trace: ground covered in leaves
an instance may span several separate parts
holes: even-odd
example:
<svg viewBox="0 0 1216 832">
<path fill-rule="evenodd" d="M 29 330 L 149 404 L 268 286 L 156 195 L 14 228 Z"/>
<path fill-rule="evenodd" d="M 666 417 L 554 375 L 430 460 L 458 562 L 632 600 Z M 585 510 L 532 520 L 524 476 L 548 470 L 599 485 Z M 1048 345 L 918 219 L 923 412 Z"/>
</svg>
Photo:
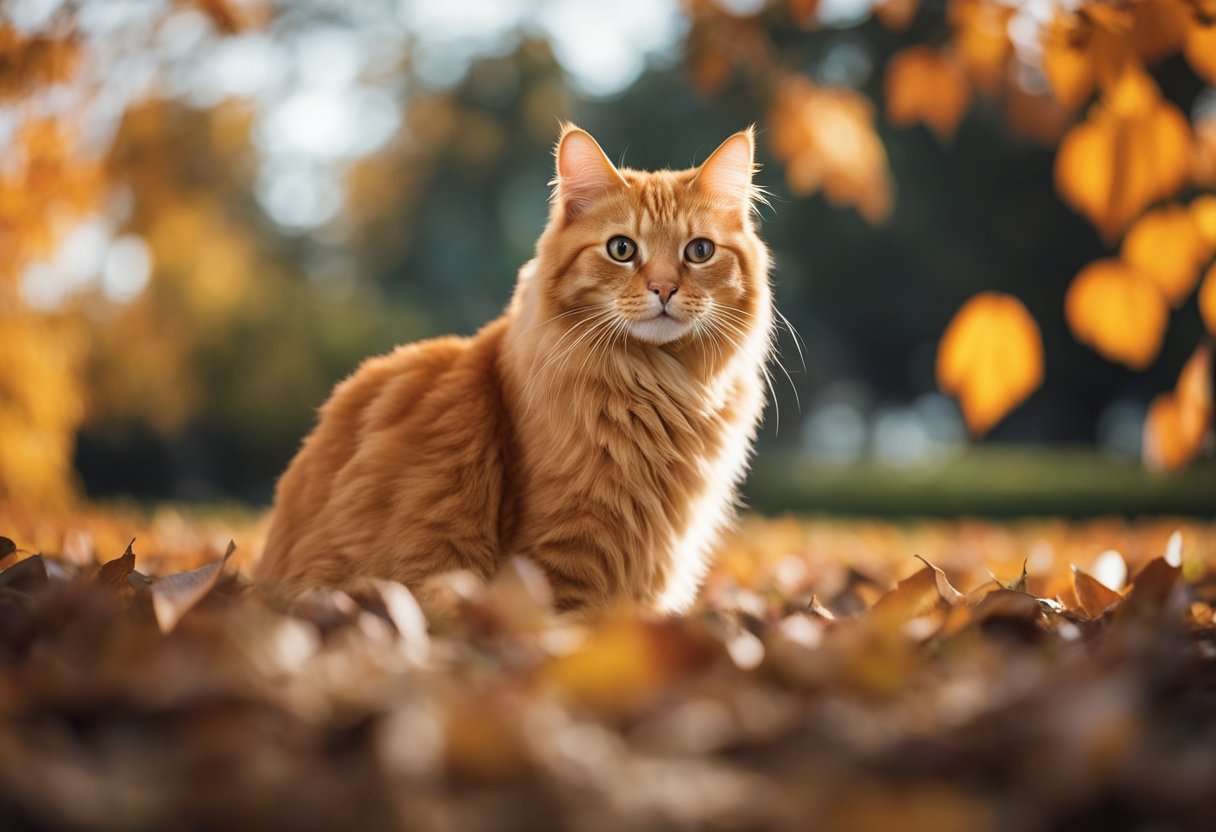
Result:
<svg viewBox="0 0 1216 832">
<path fill-rule="evenodd" d="M 549 615 L 544 581 L 524 563 L 511 564 L 488 589 L 466 576 L 450 575 L 421 604 L 400 585 L 383 584 L 374 598 L 320 592 L 291 613 L 266 607 L 242 575 L 258 545 L 259 523 L 246 517 L 189 519 L 168 510 L 149 518 L 90 511 L 56 519 L 0 508 L 0 829 L 138 830 L 213 828 L 512 829 L 964 830 L 1210 828 L 1216 805 L 1216 526 L 1188 521 L 881 524 L 857 521 L 748 519 L 724 548 L 694 613 L 674 621 L 619 610 L 590 625 Z"/>
</svg>

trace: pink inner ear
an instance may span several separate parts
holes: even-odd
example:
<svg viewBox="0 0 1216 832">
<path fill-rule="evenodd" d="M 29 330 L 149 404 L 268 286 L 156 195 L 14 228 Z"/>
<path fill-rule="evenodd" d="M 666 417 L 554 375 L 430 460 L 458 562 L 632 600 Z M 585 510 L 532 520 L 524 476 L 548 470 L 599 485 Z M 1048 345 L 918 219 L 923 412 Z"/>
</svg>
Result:
<svg viewBox="0 0 1216 832">
<path fill-rule="evenodd" d="M 739 133 L 726 140 L 703 165 L 697 177 L 697 184 L 711 195 L 738 202 L 747 202 L 750 197 L 753 162 L 752 142 L 746 133 Z"/>
<path fill-rule="evenodd" d="M 573 129 L 567 132 L 562 138 L 557 151 L 557 168 L 560 196 L 570 217 L 575 216 L 606 191 L 613 188 L 627 186 L 623 179 L 592 137 L 582 130 Z"/>
</svg>

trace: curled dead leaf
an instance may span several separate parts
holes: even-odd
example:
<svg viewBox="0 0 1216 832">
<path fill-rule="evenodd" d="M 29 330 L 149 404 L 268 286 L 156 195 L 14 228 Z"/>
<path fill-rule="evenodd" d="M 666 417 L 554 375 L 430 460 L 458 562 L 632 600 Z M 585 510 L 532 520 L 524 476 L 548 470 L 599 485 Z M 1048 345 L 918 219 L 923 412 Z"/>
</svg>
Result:
<svg viewBox="0 0 1216 832">
<path fill-rule="evenodd" d="M 1073 587 L 1082 610 L 1088 618 L 1095 619 L 1099 617 L 1108 609 L 1122 601 L 1122 596 L 1101 582 L 1074 566 L 1072 570 Z"/>
<path fill-rule="evenodd" d="M 986 291 L 970 299 L 951 320 L 939 344 L 936 370 L 938 385 L 945 392 L 958 396 L 964 417 L 973 435 L 980 435 L 986 432 L 1038 387 L 1043 377 L 1042 341 L 1038 326 L 1020 301 L 1010 295 Z"/>
<path fill-rule="evenodd" d="M 115 590 L 128 586 L 128 578 L 134 572 L 135 558 L 132 547 L 136 540 L 132 539 L 121 556 L 106 563 L 100 568 L 97 578 L 99 584 Z"/>
<path fill-rule="evenodd" d="M 235 550 L 235 544 L 230 542 L 226 552 L 221 560 L 187 572 L 173 574 L 153 580 L 150 587 L 154 612 L 158 625 L 163 633 L 171 632 L 185 614 L 207 595 L 216 585 L 228 560 Z"/>
</svg>

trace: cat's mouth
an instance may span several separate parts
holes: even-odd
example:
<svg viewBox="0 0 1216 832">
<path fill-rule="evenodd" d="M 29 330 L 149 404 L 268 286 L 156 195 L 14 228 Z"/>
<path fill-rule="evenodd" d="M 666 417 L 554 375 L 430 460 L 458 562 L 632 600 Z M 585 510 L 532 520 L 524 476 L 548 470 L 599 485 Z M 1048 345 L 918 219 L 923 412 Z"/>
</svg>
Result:
<svg viewBox="0 0 1216 832">
<path fill-rule="evenodd" d="M 677 339 L 686 333 L 689 327 L 689 321 L 677 317 L 665 309 L 647 319 L 630 321 L 630 330 L 633 335 L 640 340 L 650 343 L 663 344 Z"/>
</svg>

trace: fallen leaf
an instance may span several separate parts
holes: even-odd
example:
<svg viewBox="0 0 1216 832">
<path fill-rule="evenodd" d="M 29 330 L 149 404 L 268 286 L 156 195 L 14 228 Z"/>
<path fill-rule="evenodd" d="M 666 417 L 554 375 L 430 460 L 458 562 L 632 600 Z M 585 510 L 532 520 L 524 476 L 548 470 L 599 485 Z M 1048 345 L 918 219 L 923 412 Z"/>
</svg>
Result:
<svg viewBox="0 0 1216 832">
<path fill-rule="evenodd" d="M 414 663 L 421 664 L 427 660 L 430 650 L 430 641 L 426 619 L 418 603 L 405 585 L 395 581 L 374 580 L 374 584 L 385 606 L 388 615 L 400 636 L 406 657 Z"/>
<path fill-rule="evenodd" d="M 1138 370 L 1148 367 L 1157 357 L 1168 321 L 1168 308 L 1162 294 L 1153 283 L 1142 277 L 1121 260 L 1110 258 L 1091 263 L 1078 274 L 1068 289 L 1065 300 L 1066 319 L 1077 340 L 1091 347 L 1108 359 Z"/>
<path fill-rule="evenodd" d="M 884 83 L 888 118 L 898 126 L 909 126 L 919 123 L 927 125 L 943 143 L 952 140 L 970 101 L 970 86 L 966 75 L 951 57 L 928 47 L 916 46 L 899 51 L 889 62 Z"/>
<path fill-rule="evenodd" d="M 228 560 L 235 550 L 235 544 L 230 542 L 227 551 L 221 560 L 190 571 L 154 579 L 150 587 L 154 611 L 157 622 L 163 634 L 171 632 L 184 615 L 209 593 L 216 585 Z"/>
<path fill-rule="evenodd" d="M 0 572 L 0 587 L 20 592 L 29 592 L 47 587 L 50 580 L 46 563 L 42 555 L 35 555 L 17 562 Z"/>
<path fill-rule="evenodd" d="M 0 560 L 9 557 L 17 552 L 17 548 L 14 542 L 9 538 L 0 536 Z"/>
<path fill-rule="evenodd" d="M 958 396 L 965 420 L 973 435 L 982 435 L 1041 385 L 1043 374 L 1042 341 L 1038 326 L 1020 301 L 1011 296 L 994 292 L 984 292 L 970 299 L 951 320 L 939 344 L 936 369 L 938 385 L 944 392 Z"/>
<path fill-rule="evenodd" d="M 101 585 L 115 590 L 129 586 L 128 578 L 134 572 L 135 557 L 132 548 L 135 541 L 133 538 L 126 548 L 123 555 L 104 564 L 99 570 L 97 580 Z"/>
<path fill-rule="evenodd" d="M 1181 205 L 1172 204 L 1148 212 L 1130 228 L 1122 244 L 1121 257 L 1139 274 L 1152 280 L 1172 306 L 1177 307 L 1189 296 L 1198 281 L 1201 268 L 1211 256 L 1213 250 L 1196 223 L 1192 212 Z"/>
<path fill-rule="evenodd" d="M 1074 591 L 1083 611 L 1088 618 L 1095 619 L 1099 617 L 1108 609 L 1122 601 L 1122 596 L 1091 576 L 1074 566 L 1072 574 Z"/>
</svg>

